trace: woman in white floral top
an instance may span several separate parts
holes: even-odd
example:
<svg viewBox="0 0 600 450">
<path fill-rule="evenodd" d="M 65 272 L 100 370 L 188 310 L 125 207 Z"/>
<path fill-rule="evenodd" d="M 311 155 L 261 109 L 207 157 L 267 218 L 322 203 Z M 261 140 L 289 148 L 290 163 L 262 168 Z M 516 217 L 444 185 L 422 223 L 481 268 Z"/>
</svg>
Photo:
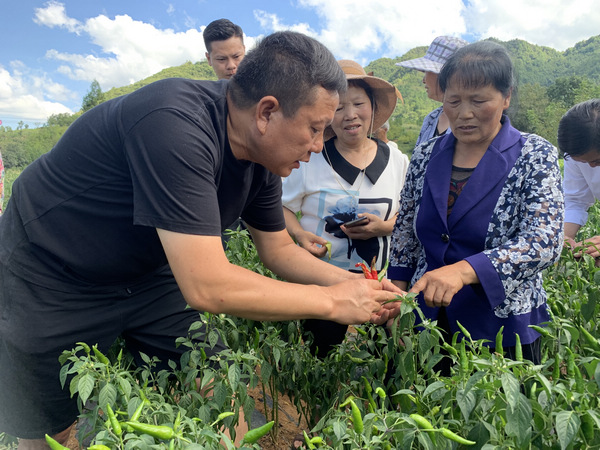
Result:
<svg viewBox="0 0 600 450">
<path fill-rule="evenodd" d="M 509 107 L 514 81 L 514 67 L 504 47 L 489 41 L 482 41 L 458 49 L 446 62 L 439 75 L 440 87 L 444 93 L 443 108 L 449 119 L 452 132 L 416 148 L 411 161 L 401 199 L 400 211 L 393 235 L 388 276 L 403 290 L 419 293 L 419 303 L 426 317 L 437 321 L 449 340 L 458 330 L 457 321 L 469 331 L 473 339 L 487 339 L 493 348 L 496 335 L 502 326 L 504 345 L 509 357 L 514 357 L 517 333 L 522 344 L 523 356 L 535 362 L 540 360 L 539 334 L 528 325 L 541 325 L 549 320 L 541 272 L 559 258 L 563 240 L 562 228 L 564 209 L 557 150 L 553 145 L 539 136 L 522 133 L 512 127 L 504 111 Z"/>
</svg>

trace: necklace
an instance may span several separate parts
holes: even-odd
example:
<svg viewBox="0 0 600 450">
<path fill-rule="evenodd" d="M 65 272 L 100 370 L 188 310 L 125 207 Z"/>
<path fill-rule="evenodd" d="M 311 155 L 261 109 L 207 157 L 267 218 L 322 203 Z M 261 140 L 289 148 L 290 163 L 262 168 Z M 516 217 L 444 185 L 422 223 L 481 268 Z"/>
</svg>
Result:
<svg viewBox="0 0 600 450">
<path fill-rule="evenodd" d="M 358 196 L 353 194 L 345 188 L 338 177 L 329 157 L 326 147 L 322 149 L 333 174 L 334 178 L 342 189 L 344 191 L 351 197 L 352 197 L 355 203 L 356 207 L 358 207 L 358 197 L 360 194 L 360 189 L 363 183 L 366 172 L 367 164 L 365 161 L 365 167 L 361 170 L 362 176 L 358 186 L 355 190 L 358 192 Z M 351 186 L 355 185 L 353 183 Z M 368 156 L 367 159 L 368 162 Z"/>
</svg>

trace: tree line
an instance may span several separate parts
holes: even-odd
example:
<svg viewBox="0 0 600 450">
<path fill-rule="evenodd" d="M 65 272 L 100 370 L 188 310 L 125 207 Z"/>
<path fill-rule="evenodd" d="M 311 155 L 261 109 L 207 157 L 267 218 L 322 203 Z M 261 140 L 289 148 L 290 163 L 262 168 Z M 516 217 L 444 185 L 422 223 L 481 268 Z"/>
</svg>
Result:
<svg viewBox="0 0 600 450">
<path fill-rule="evenodd" d="M 578 102 L 600 96 L 600 39 L 600 35 L 579 43 L 563 52 L 546 47 L 534 45 L 521 40 L 504 41 L 494 40 L 507 47 L 515 64 L 518 80 L 517 88 L 513 95 L 508 114 L 514 126 L 521 131 L 535 133 L 547 139 L 555 145 L 558 122 L 567 109 Z M 89 90 L 82 100 L 82 109 L 74 114 L 59 114 L 50 116 L 45 124 L 37 128 L 31 128 L 21 123 L 16 130 L 0 125 L 0 150 L 6 168 L 23 168 L 53 147 L 71 123 L 84 112 L 104 101 L 126 94 L 154 81 L 170 77 L 182 77 L 196 79 L 217 79 L 206 61 L 193 63 L 187 62 L 179 66 L 168 68 L 150 77 L 127 86 L 111 89 L 103 93 L 97 81 L 92 82 Z M 403 152 L 410 155 L 419 133 L 423 119 L 428 113 L 440 104 L 428 98 L 422 83 L 423 74 L 417 71 L 396 66 L 397 62 L 423 56 L 428 46 L 413 48 L 402 56 L 395 58 L 381 58 L 373 61 L 366 67 L 367 71 L 394 84 L 403 95 L 403 102 L 399 102 L 390 120 L 389 138 L 395 141 Z"/>
</svg>

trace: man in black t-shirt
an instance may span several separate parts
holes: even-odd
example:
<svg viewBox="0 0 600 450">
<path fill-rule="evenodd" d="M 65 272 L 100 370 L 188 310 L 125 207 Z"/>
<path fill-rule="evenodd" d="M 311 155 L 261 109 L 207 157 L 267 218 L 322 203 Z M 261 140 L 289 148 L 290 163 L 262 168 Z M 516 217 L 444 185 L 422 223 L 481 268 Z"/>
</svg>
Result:
<svg viewBox="0 0 600 450">
<path fill-rule="evenodd" d="M 77 119 L 51 151 L 27 167 L 13 185 L 12 195 L 0 223 L 0 430 L 21 438 L 20 448 L 34 448 L 47 433 L 63 443 L 78 413 L 76 401 L 60 388 L 58 355 L 81 341 L 96 344 L 103 352 L 121 335 L 136 359 L 141 351 L 162 361 L 177 360 L 183 349 L 175 348 L 175 339 L 185 335 L 200 311 L 229 314 L 256 320 L 327 319 L 346 324 L 387 321 L 392 311 L 379 305 L 401 292 L 390 283 L 367 280 L 319 260 L 293 243 L 285 229 L 281 203 L 281 179 L 323 147 L 323 131 L 332 119 L 338 103 L 338 93 L 346 88 L 346 79 L 332 54 L 316 41 L 293 31 L 271 34 L 246 56 L 231 81 L 162 80 L 97 106 Z M 222 228 L 242 216 L 265 265 L 288 282 L 270 279 L 228 263 L 220 238 Z"/>
</svg>

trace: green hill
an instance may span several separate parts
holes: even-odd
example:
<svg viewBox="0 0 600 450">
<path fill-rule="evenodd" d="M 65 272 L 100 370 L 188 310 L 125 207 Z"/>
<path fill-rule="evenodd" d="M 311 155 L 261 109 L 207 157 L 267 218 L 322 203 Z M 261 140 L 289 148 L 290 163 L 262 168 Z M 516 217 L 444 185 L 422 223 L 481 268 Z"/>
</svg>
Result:
<svg viewBox="0 0 600 450">
<path fill-rule="evenodd" d="M 493 39 L 508 49 L 514 61 L 517 73 L 518 87 L 512 98 L 509 114 L 514 125 L 520 130 L 539 134 L 556 144 L 556 129 L 559 119 L 569 107 L 578 102 L 593 97 L 600 97 L 600 34 L 581 42 L 563 52 L 547 47 L 535 45 L 518 39 L 505 42 Z M 388 136 L 405 152 L 410 153 L 417 138 L 424 116 L 440 104 L 428 98 L 422 83 L 423 73 L 394 65 L 400 61 L 423 56 L 428 46 L 419 46 L 396 58 L 380 58 L 369 63 L 365 70 L 394 84 L 402 94 L 404 102 L 399 102 L 390 120 L 391 128 Z M 13 130 L 0 126 L 0 148 L 7 167 L 23 167 L 53 146 L 69 124 L 80 115 L 81 111 L 72 115 L 51 116 L 42 128 Z M 111 89 L 103 93 L 95 100 L 104 101 L 131 92 L 156 80 L 172 77 L 215 80 L 214 72 L 206 61 L 192 63 L 188 61 L 182 65 L 165 69 L 154 75 L 127 86 Z"/>
</svg>

